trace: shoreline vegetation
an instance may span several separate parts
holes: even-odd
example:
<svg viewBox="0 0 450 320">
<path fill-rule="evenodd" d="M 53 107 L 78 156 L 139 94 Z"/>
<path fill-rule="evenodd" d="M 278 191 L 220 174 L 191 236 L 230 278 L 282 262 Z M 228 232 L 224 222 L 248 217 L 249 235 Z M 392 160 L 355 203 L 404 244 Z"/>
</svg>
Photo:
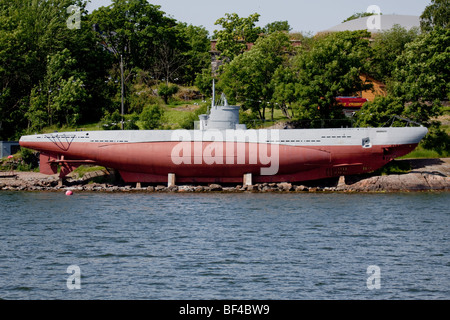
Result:
<svg viewBox="0 0 450 320">
<path fill-rule="evenodd" d="M 264 183 L 247 186 L 210 184 L 198 185 L 175 185 L 170 187 L 162 184 L 125 184 L 115 172 L 96 167 L 94 172 L 87 170 L 81 177 L 76 173 L 62 181 L 57 174 L 49 176 L 36 172 L 25 171 L 21 172 L 0 172 L 0 191 L 42 191 L 55 192 L 70 191 L 74 192 L 139 193 L 207 193 L 211 192 L 234 193 L 321 193 L 331 192 L 350 193 L 379 193 L 402 192 L 427 192 L 450 191 L 450 158 L 436 158 L 434 159 L 418 159 L 396 160 L 391 163 L 390 170 L 386 171 L 377 171 L 371 174 L 350 176 L 298 183 Z"/>
</svg>

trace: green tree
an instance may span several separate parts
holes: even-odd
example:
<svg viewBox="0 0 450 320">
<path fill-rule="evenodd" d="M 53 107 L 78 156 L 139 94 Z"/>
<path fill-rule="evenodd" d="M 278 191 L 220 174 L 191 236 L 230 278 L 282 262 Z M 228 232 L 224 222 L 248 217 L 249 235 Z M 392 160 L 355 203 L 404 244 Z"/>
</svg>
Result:
<svg viewBox="0 0 450 320">
<path fill-rule="evenodd" d="M 330 34 L 315 40 L 310 50 L 302 50 L 294 60 L 294 67 L 297 74 L 295 81 L 295 94 L 299 105 L 296 117 L 300 120 L 322 120 L 342 118 L 342 111 L 336 101 L 336 97 L 352 95 L 364 90 L 369 89 L 371 85 L 363 82 L 360 76 L 368 68 L 368 59 L 371 54 L 368 38 L 369 34 L 365 31 L 357 31 L 353 32 L 345 31 Z"/>
<path fill-rule="evenodd" d="M 263 32 L 267 34 L 271 34 L 272 33 L 281 31 L 288 32 L 292 30 L 292 29 L 290 26 L 288 21 L 276 21 L 266 25 L 263 29 Z"/>
<path fill-rule="evenodd" d="M 99 39 L 105 45 L 105 49 L 110 50 L 115 56 L 117 65 L 122 55 L 125 64 L 129 69 L 138 68 L 145 70 L 151 70 L 156 60 L 158 50 L 161 45 L 167 42 L 175 41 L 177 36 L 176 31 L 176 21 L 168 17 L 160 10 L 160 6 L 150 4 L 145 0 L 113 0 L 111 5 L 106 7 L 100 7 L 91 14 L 90 20 L 101 36 Z"/>
<path fill-rule="evenodd" d="M 69 49 L 65 49 L 48 57 L 46 75 L 40 85 L 32 90 L 30 105 L 29 111 L 25 114 L 30 122 L 29 128 L 32 130 L 40 129 L 42 125 L 42 121 L 45 118 L 46 125 L 73 125 L 77 124 L 80 118 L 80 106 L 84 103 L 88 96 L 82 79 L 85 75 L 76 71 L 76 61 L 71 55 Z M 47 114 L 44 118 L 44 111 Z"/>
<path fill-rule="evenodd" d="M 159 87 L 158 88 L 158 93 L 164 100 L 165 104 L 168 104 L 168 101 L 170 97 L 171 97 L 179 91 L 179 87 L 175 85 L 171 84 L 161 83 Z"/>
<path fill-rule="evenodd" d="M 400 56 L 404 51 L 407 44 L 415 40 L 419 34 L 419 28 L 412 28 L 408 30 L 399 25 L 395 25 L 392 29 L 383 31 L 375 36 L 372 44 L 373 54 L 370 64 L 369 73 L 377 80 L 385 82 L 389 80 L 395 67 L 395 62 L 398 56 Z"/>
<path fill-rule="evenodd" d="M 375 101 L 366 104 L 357 115 L 357 125 L 366 126 L 380 126 L 384 124 L 394 115 L 404 117 L 425 125 L 429 128 L 429 133 L 421 143 L 423 147 L 435 150 L 442 154 L 447 151 L 450 144 L 450 137 L 443 131 L 439 122 L 433 120 L 443 113 L 442 102 L 450 99 L 450 67 L 448 63 L 450 56 L 450 29 L 435 28 L 435 29 L 418 37 L 412 42 L 406 45 L 404 52 L 399 56 L 395 63 L 395 68 L 392 73 L 392 78 L 388 88 L 388 97 L 378 97 Z"/>
<path fill-rule="evenodd" d="M 187 44 L 183 64 L 178 73 L 179 78 L 178 82 L 189 85 L 193 85 L 196 79 L 197 75 L 202 73 L 202 70 L 209 67 L 211 63 L 210 48 L 211 46 L 209 37 L 209 33 L 205 28 L 186 24 L 187 23 L 178 23 L 179 32 L 184 34 L 184 38 Z"/>
<path fill-rule="evenodd" d="M 212 95 L 212 83 L 214 78 L 212 74 L 212 68 L 210 64 L 208 68 L 204 68 L 201 73 L 197 74 L 195 82 L 196 87 L 198 88 L 201 93 L 209 97 Z"/>
<path fill-rule="evenodd" d="M 143 111 L 140 115 L 139 118 L 141 125 L 144 130 L 150 130 L 159 128 L 161 125 L 161 120 L 164 113 L 163 109 L 161 108 L 157 105 L 150 105 L 145 107 Z"/>
<path fill-rule="evenodd" d="M 1 0 L 0 5 L 0 117 L 1 121 L 0 138 L 5 139 L 12 138 L 17 139 L 28 126 L 38 128 L 48 122 L 43 113 L 38 111 L 41 105 L 38 96 L 42 96 L 48 69 L 48 57 L 56 55 L 66 49 L 75 60 L 75 64 L 70 67 L 79 74 L 83 74 L 84 90 L 88 91 L 88 99 L 80 105 L 79 116 L 86 114 L 85 120 L 100 114 L 96 109 L 101 109 L 103 103 L 107 100 L 102 89 L 103 78 L 106 73 L 105 60 L 98 47 L 91 28 L 87 24 L 87 13 L 85 9 L 86 2 L 78 0 Z M 75 5 L 80 8 L 81 18 L 81 29 L 69 29 L 67 23 L 73 12 L 66 12 L 70 5 Z M 37 118 L 33 118 L 30 124 L 29 117 L 23 117 L 28 113 L 34 113 Z M 66 83 L 66 93 L 74 89 L 69 90 Z"/>
<path fill-rule="evenodd" d="M 429 134 L 425 137 L 424 142 L 426 147 L 442 152 L 450 145 L 450 138 L 441 127 L 440 122 L 432 121 L 432 119 L 441 115 L 443 111 L 442 102 L 450 99 L 450 65 L 448 62 L 450 59 L 450 28 L 444 29 L 438 27 L 428 33 L 422 35 L 413 42 L 408 45 L 405 51 L 397 60 L 397 67 L 393 73 L 393 79 L 391 91 L 394 96 L 401 98 L 405 107 L 403 114 L 409 118 L 429 126 Z"/>
<path fill-rule="evenodd" d="M 432 30 L 437 27 L 445 28 L 449 28 L 450 14 L 450 0 L 431 0 L 431 4 L 427 6 L 422 14 L 420 23 L 422 31 L 427 32 Z"/>
<path fill-rule="evenodd" d="M 297 101 L 296 90 L 296 73 L 291 65 L 281 65 L 275 72 L 272 78 L 271 85 L 273 89 L 272 104 L 278 107 L 288 119 L 292 119 L 294 116 L 292 113 L 292 107 L 291 110 L 291 114 L 289 111 L 289 106 Z M 273 121 L 273 114 L 272 119 Z"/>
<path fill-rule="evenodd" d="M 442 101 L 450 99 L 450 65 L 448 62 L 450 59 L 450 29 L 446 29 L 436 28 L 436 29 L 419 37 L 413 42 L 407 45 L 405 51 L 396 61 L 396 67 L 392 75 L 392 82 L 390 88 L 390 92 L 396 97 L 402 98 L 405 105 L 405 115 L 418 122 L 426 123 L 429 119 L 440 115 L 442 111 Z"/>
<path fill-rule="evenodd" d="M 356 115 L 356 121 L 355 126 L 360 127 L 379 127 L 388 124 L 389 120 L 394 120 L 392 116 L 403 116 L 404 106 L 401 99 L 390 96 L 385 97 L 379 96 L 372 101 L 365 103 L 363 107 Z M 403 127 L 405 124 L 403 122 Z"/>
<path fill-rule="evenodd" d="M 247 43 L 254 43 L 262 32 L 262 28 L 254 26 L 259 20 L 260 14 L 255 13 L 246 18 L 241 18 L 235 13 L 231 14 L 227 13 L 224 17 L 217 20 L 214 24 L 222 26 L 222 30 L 216 31 L 214 36 L 217 41 L 216 47 L 221 53 L 223 57 L 228 59 L 231 61 L 237 56 L 242 53 L 247 49 Z"/>
<path fill-rule="evenodd" d="M 258 39 L 252 49 L 237 57 L 226 66 L 223 73 L 220 77 L 219 85 L 223 90 L 231 102 L 240 102 L 245 110 L 250 109 L 259 116 L 260 120 L 265 120 L 265 113 L 266 107 L 272 100 L 273 91 L 272 78 L 275 72 L 282 63 L 288 58 L 288 54 L 292 49 L 287 34 L 278 32 Z"/>
</svg>

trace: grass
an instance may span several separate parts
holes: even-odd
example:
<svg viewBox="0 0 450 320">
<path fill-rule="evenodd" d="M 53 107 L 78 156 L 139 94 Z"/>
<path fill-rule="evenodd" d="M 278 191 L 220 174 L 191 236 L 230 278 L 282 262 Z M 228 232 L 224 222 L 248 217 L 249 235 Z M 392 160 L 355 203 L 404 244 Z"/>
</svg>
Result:
<svg viewBox="0 0 450 320">
<path fill-rule="evenodd" d="M 432 150 L 427 150 L 420 146 L 418 146 L 414 151 L 409 154 L 399 158 L 397 159 L 420 159 L 441 158 L 448 157 L 450 156 L 450 152 L 444 152 L 444 154 L 441 154 L 436 151 Z"/>
<path fill-rule="evenodd" d="M 94 166 L 82 165 L 76 169 L 72 172 L 72 174 L 74 177 L 83 178 L 84 175 L 91 172 L 100 171 L 105 170 L 105 168 L 100 166 Z"/>
<path fill-rule="evenodd" d="M 184 122 L 189 118 L 192 111 L 187 110 L 185 111 L 170 108 L 166 108 L 163 118 L 163 120 L 165 127 L 170 127 L 170 129 L 178 129 L 180 128 L 180 124 Z"/>
</svg>

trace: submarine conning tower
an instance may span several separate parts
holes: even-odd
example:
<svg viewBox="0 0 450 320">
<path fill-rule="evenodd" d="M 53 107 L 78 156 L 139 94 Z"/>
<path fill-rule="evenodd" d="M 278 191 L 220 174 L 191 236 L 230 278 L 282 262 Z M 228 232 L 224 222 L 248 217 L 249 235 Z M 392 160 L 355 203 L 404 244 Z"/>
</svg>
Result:
<svg viewBox="0 0 450 320">
<path fill-rule="evenodd" d="M 209 114 L 204 114 L 199 116 L 200 123 L 199 124 L 199 129 L 202 130 L 245 130 L 247 129 L 245 124 L 239 124 L 239 113 L 240 107 L 228 105 L 227 99 L 225 98 L 224 94 L 222 94 L 219 105 L 215 105 L 214 102 L 211 108 Z"/>
</svg>

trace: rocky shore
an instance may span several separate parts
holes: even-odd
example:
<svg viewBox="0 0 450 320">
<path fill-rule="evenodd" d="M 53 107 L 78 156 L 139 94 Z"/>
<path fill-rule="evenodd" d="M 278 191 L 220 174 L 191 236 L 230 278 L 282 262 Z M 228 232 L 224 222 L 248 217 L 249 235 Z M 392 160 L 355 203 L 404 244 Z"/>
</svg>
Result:
<svg viewBox="0 0 450 320">
<path fill-rule="evenodd" d="M 450 191 L 450 158 L 443 159 L 433 159 L 399 160 L 409 162 L 411 169 L 408 173 L 400 174 L 361 176 L 349 176 L 326 180 L 306 182 L 302 184 L 282 183 L 266 183 L 248 186 L 224 186 L 216 184 L 192 186 L 188 185 L 173 186 L 169 187 L 162 185 L 150 185 L 146 186 L 104 182 L 100 183 L 94 181 L 101 177 L 105 181 L 113 180 L 104 171 L 79 179 L 70 178 L 62 183 L 57 175 L 49 176 L 34 172 L 16 172 L 0 173 L 0 190 L 7 191 L 65 191 L 70 190 L 76 192 L 161 192 L 184 193 L 217 192 L 228 192 L 232 193 L 239 192 L 324 192 L 407 192 L 430 191 Z"/>
</svg>

